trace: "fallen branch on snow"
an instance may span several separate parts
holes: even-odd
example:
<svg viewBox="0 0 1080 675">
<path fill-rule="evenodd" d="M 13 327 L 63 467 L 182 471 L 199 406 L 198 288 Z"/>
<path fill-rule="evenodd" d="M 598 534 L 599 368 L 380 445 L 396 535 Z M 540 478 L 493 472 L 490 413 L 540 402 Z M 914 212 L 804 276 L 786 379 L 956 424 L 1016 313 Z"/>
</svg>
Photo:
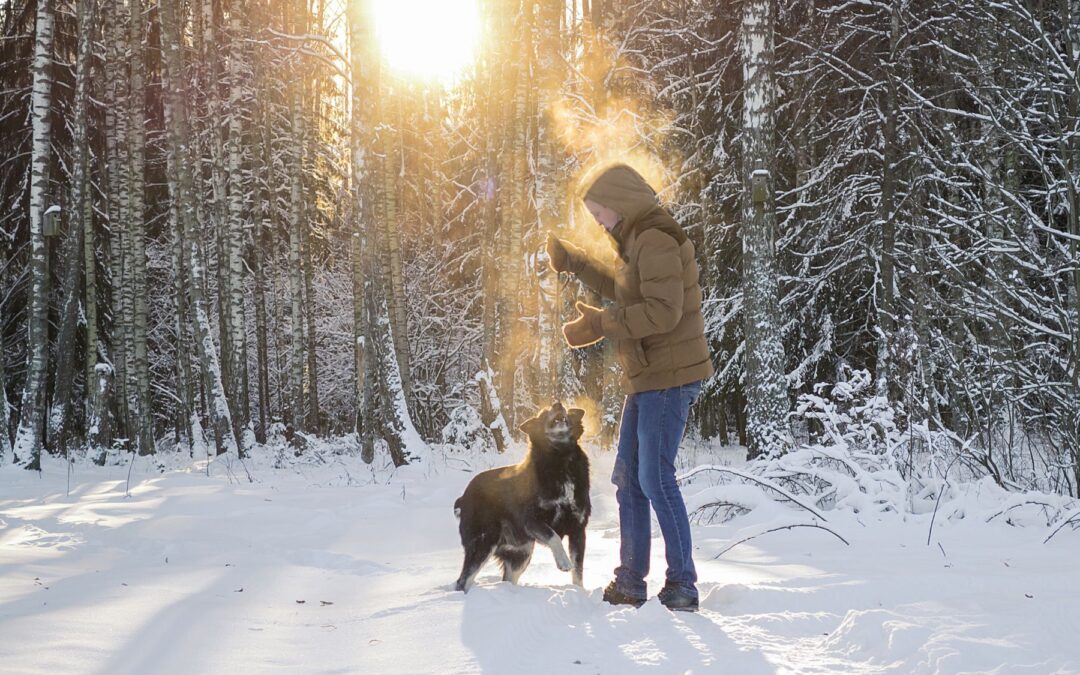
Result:
<svg viewBox="0 0 1080 675">
<path fill-rule="evenodd" d="M 1067 525 L 1075 521 L 1080 522 L 1080 509 L 1076 509 L 1065 518 L 1062 521 L 1044 540 L 1044 544 L 1046 543 L 1062 529 Z"/>
<path fill-rule="evenodd" d="M 1028 499 L 1023 501 L 1015 503 L 1003 508 L 986 518 L 985 522 L 989 523 L 996 518 L 1004 515 L 1015 509 L 1031 506 L 1041 507 L 1044 511 L 1044 515 L 1048 510 L 1056 508 L 1048 502 L 1032 499 Z M 1051 524 L 1048 519 L 1047 526 Z"/>
<path fill-rule="evenodd" d="M 747 505 L 731 501 L 715 501 L 701 505 L 694 509 L 690 515 L 691 518 L 703 513 L 706 509 L 712 509 L 712 513 L 709 517 L 706 522 L 713 523 L 717 513 L 722 509 L 728 509 L 736 512 L 735 515 L 741 515 L 752 512 L 753 508 Z M 729 516 L 726 520 L 734 516 Z"/>
<path fill-rule="evenodd" d="M 814 528 L 823 530 L 833 535 L 845 544 L 849 546 L 850 544 L 847 540 L 833 530 L 816 523 L 796 523 L 770 528 L 744 538 L 730 545 L 715 555 L 713 559 L 717 559 L 730 550 L 739 545 L 747 542 L 760 536 L 774 532 L 802 527 Z"/>
<path fill-rule="evenodd" d="M 759 477 L 728 467 L 713 465 L 704 465 L 695 468 L 677 477 L 677 481 L 681 482 L 699 473 L 707 471 L 715 471 L 729 474 L 744 480 L 755 483 L 763 487 L 773 490 L 786 499 L 806 510 L 825 523 L 829 520 L 819 511 L 804 503 L 787 490 Z"/>
</svg>

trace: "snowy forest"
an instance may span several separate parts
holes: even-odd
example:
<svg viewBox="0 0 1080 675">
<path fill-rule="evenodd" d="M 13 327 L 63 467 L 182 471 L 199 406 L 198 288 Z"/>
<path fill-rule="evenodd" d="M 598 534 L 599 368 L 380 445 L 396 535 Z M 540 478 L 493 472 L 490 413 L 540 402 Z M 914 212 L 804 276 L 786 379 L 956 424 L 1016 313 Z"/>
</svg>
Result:
<svg viewBox="0 0 1080 675">
<path fill-rule="evenodd" d="M 596 673 L 1080 673 L 1080 11 L 1078 0 L 0 0 L 0 667 L 5 673 Z M 629 330 L 628 311 L 660 298 L 668 324 L 638 313 L 648 332 Z"/>
<path fill-rule="evenodd" d="M 609 346 L 568 350 L 559 331 L 580 298 L 599 305 L 577 282 L 550 271 L 543 249 L 550 232 L 612 259 L 615 252 L 580 203 L 584 181 L 606 163 L 626 161 L 646 177 L 696 246 L 715 373 L 691 412 L 690 434 L 705 441 L 745 446 L 750 457 L 778 457 L 809 442 L 856 443 L 912 478 L 951 466 L 1010 490 L 1034 489 L 1077 496 L 1080 472 L 1080 3 L 1071 0 L 645 1 L 482 0 L 473 15 L 411 16 L 402 35 L 386 39 L 387 11 L 362 0 L 3 0 L 0 8 L 0 462 L 39 470 L 43 453 L 117 464 L 131 454 L 245 455 L 258 445 L 275 444 L 301 456 L 317 439 L 340 438 L 367 462 L 421 462 L 432 447 L 501 452 L 518 437 L 517 424 L 557 397 L 585 408 L 598 445 L 611 447 L 623 399 Z M 465 56 L 426 53 L 437 30 L 455 30 Z M 444 68 L 416 71 L 417 56 Z"/>
</svg>

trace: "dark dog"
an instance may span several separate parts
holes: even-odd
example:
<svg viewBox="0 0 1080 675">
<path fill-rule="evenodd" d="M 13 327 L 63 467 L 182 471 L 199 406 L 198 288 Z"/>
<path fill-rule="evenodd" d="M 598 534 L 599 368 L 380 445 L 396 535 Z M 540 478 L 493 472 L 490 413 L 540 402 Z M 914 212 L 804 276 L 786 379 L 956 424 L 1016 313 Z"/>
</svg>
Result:
<svg viewBox="0 0 1080 675">
<path fill-rule="evenodd" d="M 465 555 L 461 574 L 456 584 L 457 590 L 467 591 L 485 562 L 493 555 L 501 562 L 504 580 L 515 584 L 529 564 L 536 541 L 550 547 L 559 570 L 572 571 L 573 584 L 582 585 L 586 527 L 591 511 L 588 458 L 577 443 L 582 431 L 583 409 L 563 409 L 561 402 L 557 402 L 521 425 L 520 429 L 529 436 L 530 446 L 526 458 L 519 464 L 485 471 L 474 478 L 453 507 L 460 520 L 459 530 Z M 568 536 L 569 556 L 561 543 Z"/>
</svg>

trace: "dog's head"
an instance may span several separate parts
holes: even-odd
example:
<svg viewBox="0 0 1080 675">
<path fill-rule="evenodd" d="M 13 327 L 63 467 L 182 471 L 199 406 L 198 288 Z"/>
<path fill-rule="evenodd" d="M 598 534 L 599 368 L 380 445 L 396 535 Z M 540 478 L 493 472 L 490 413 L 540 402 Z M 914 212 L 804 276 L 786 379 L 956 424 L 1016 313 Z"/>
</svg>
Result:
<svg viewBox="0 0 1080 675">
<path fill-rule="evenodd" d="M 549 407 L 542 410 L 534 417 L 522 423 L 519 428 L 523 432 L 528 435 L 533 443 L 545 442 L 552 445 L 576 444 L 583 432 L 582 420 L 584 416 L 584 410 L 576 408 L 565 409 L 560 401 L 556 401 Z"/>
</svg>

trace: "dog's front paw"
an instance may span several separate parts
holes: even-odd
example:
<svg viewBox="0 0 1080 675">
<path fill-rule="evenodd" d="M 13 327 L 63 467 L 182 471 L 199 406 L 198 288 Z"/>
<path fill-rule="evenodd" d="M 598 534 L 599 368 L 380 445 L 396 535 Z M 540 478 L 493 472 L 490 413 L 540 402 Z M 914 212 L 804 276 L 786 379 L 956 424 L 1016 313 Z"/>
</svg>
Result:
<svg viewBox="0 0 1080 675">
<path fill-rule="evenodd" d="M 560 571 L 570 571 L 573 566 L 571 561 L 566 555 L 560 556 L 557 555 L 555 558 L 556 565 Z"/>
</svg>

